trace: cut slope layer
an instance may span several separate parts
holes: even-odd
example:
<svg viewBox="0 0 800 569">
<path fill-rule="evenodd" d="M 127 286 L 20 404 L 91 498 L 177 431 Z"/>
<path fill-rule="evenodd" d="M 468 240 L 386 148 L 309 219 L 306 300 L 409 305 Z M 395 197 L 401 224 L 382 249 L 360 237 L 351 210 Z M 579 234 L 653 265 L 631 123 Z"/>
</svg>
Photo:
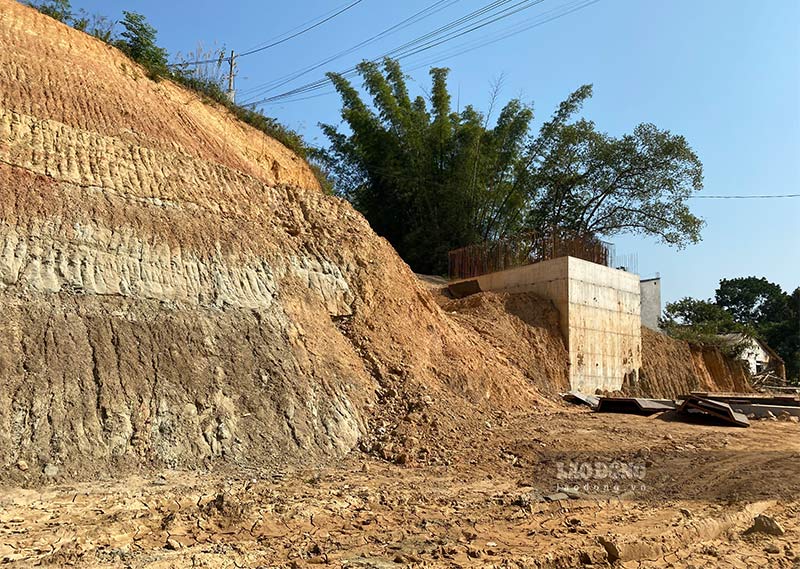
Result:
<svg viewBox="0 0 800 569">
<path fill-rule="evenodd" d="M 381 417 L 381 432 L 394 432 L 390 424 L 436 415 L 435 425 L 424 427 L 434 438 L 486 403 L 502 409 L 538 404 L 538 394 L 524 374 L 477 334 L 447 317 L 393 251 L 346 202 L 321 194 L 307 165 L 278 143 L 169 82 L 154 83 L 115 49 L 10 0 L 0 0 L 0 309 L 5 318 L 0 347 L 0 447 L 7 477 L 29 477 L 51 463 L 62 475 L 91 476 L 151 465 L 193 467 L 220 460 L 241 465 L 318 461 L 348 451 L 361 439 L 369 439 L 374 416 Z M 34 467 L 25 472 L 12 467 L 21 459 Z"/>
<path fill-rule="evenodd" d="M 643 365 L 638 385 L 624 387 L 627 394 L 638 396 L 672 398 L 695 391 L 714 392 L 747 392 L 752 390 L 745 370 L 741 363 L 726 356 L 717 348 L 695 346 L 642 327 L 642 353 Z"/>
</svg>

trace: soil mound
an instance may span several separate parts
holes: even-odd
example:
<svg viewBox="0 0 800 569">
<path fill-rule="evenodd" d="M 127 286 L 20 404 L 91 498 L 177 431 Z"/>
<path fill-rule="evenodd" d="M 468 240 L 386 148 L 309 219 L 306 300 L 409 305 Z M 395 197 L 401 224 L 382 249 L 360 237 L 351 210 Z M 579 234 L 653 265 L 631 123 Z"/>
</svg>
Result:
<svg viewBox="0 0 800 569">
<path fill-rule="evenodd" d="M 457 300 L 442 301 L 443 308 L 465 327 L 473 329 L 516 367 L 543 393 L 554 396 L 569 390 L 568 368 L 569 358 L 559 326 L 559 312 L 551 302 L 529 293 L 514 294 L 485 292 Z"/>
<path fill-rule="evenodd" d="M 695 391 L 716 392 L 747 392 L 752 391 L 746 371 L 742 364 L 725 355 L 717 348 L 691 345 L 684 341 L 676 340 L 643 326 L 642 331 L 642 357 L 643 363 L 637 386 L 626 386 L 624 391 L 630 395 L 639 396 L 672 398 Z"/>
<path fill-rule="evenodd" d="M 154 82 L 116 49 L 10 0 L 0 0 L 0 313 L 4 314 L 0 346 L 0 451 L 4 477 L 34 482 L 39 476 L 90 477 L 142 468 L 313 463 L 343 454 L 358 444 L 399 460 L 404 454 L 384 439 L 398 434 L 398 446 L 421 445 L 414 432 L 433 438 L 456 431 L 477 409 L 529 407 L 541 401 L 527 376 L 472 329 L 447 316 L 390 247 L 346 202 L 322 194 L 308 166 L 283 146 L 168 81 Z"/>
</svg>

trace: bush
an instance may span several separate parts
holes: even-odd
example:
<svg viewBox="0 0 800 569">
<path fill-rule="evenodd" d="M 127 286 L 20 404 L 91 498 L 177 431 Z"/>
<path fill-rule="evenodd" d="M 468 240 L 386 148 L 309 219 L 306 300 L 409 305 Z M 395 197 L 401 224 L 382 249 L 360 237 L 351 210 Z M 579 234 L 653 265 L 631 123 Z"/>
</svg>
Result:
<svg viewBox="0 0 800 569">
<path fill-rule="evenodd" d="M 40 12 L 57 20 L 68 25 L 72 19 L 72 10 L 70 0 L 44 0 L 39 2 L 27 1 L 27 5 L 34 8 Z"/>
<path fill-rule="evenodd" d="M 699 331 L 693 327 L 685 326 L 671 327 L 667 332 L 669 336 L 676 339 L 683 340 L 693 345 L 705 347 L 713 347 L 719 349 L 724 355 L 737 360 L 742 354 L 749 344 L 748 340 L 751 336 L 742 332 L 742 337 L 740 341 L 733 342 L 728 339 L 716 334 Z"/>
<path fill-rule="evenodd" d="M 157 31 L 148 23 L 143 15 L 133 12 L 123 11 L 124 20 L 120 23 L 126 29 L 120 34 L 120 38 L 113 43 L 132 59 L 147 69 L 151 78 L 155 79 L 169 75 L 167 60 L 167 51 L 163 48 L 156 46 Z"/>
</svg>

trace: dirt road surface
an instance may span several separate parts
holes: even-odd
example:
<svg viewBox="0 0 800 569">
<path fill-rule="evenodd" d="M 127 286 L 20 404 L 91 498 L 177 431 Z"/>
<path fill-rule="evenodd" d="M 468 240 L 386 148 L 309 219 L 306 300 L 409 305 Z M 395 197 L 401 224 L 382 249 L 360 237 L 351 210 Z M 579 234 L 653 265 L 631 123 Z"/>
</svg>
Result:
<svg viewBox="0 0 800 569">
<path fill-rule="evenodd" d="M 648 567 L 800 567 L 800 424 L 759 420 L 749 429 L 689 424 L 656 418 L 595 414 L 577 407 L 532 414 L 498 415 L 480 428 L 458 434 L 462 443 L 448 453 L 444 464 L 433 466 L 420 461 L 428 449 L 420 449 L 401 466 L 355 452 L 339 464 L 302 472 L 231 471 L 229 475 L 168 470 L 157 476 L 33 488 L 5 488 L 0 505 L 0 559 L 18 566 L 133 567 L 160 569 L 183 567 L 338 567 L 371 568 L 420 567 L 570 567 L 593 566 Z M 778 523 L 780 535 L 748 531 L 759 513 Z"/>
</svg>

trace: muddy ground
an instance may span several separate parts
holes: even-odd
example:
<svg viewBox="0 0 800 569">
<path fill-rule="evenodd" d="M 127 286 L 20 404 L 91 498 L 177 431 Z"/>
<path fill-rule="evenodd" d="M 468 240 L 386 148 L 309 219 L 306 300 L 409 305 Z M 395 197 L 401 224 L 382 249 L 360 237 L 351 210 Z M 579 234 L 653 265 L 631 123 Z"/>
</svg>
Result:
<svg viewBox="0 0 800 569">
<path fill-rule="evenodd" d="M 164 471 L 161 475 L 29 489 L 5 487 L 0 504 L 0 559 L 20 566 L 131 567 L 297 567 L 318 566 L 373 568 L 416 567 L 556 567 L 604 566 L 641 567 L 800 567 L 800 424 L 757 420 L 749 430 L 625 415 L 601 415 L 573 407 L 524 415 L 498 415 L 478 430 L 462 433 L 462 444 L 451 451 L 443 465 L 392 464 L 355 452 L 339 464 L 302 472 L 246 471 L 219 473 Z M 747 531 L 761 512 L 779 523 L 782 535 Z"/>
</svg>

